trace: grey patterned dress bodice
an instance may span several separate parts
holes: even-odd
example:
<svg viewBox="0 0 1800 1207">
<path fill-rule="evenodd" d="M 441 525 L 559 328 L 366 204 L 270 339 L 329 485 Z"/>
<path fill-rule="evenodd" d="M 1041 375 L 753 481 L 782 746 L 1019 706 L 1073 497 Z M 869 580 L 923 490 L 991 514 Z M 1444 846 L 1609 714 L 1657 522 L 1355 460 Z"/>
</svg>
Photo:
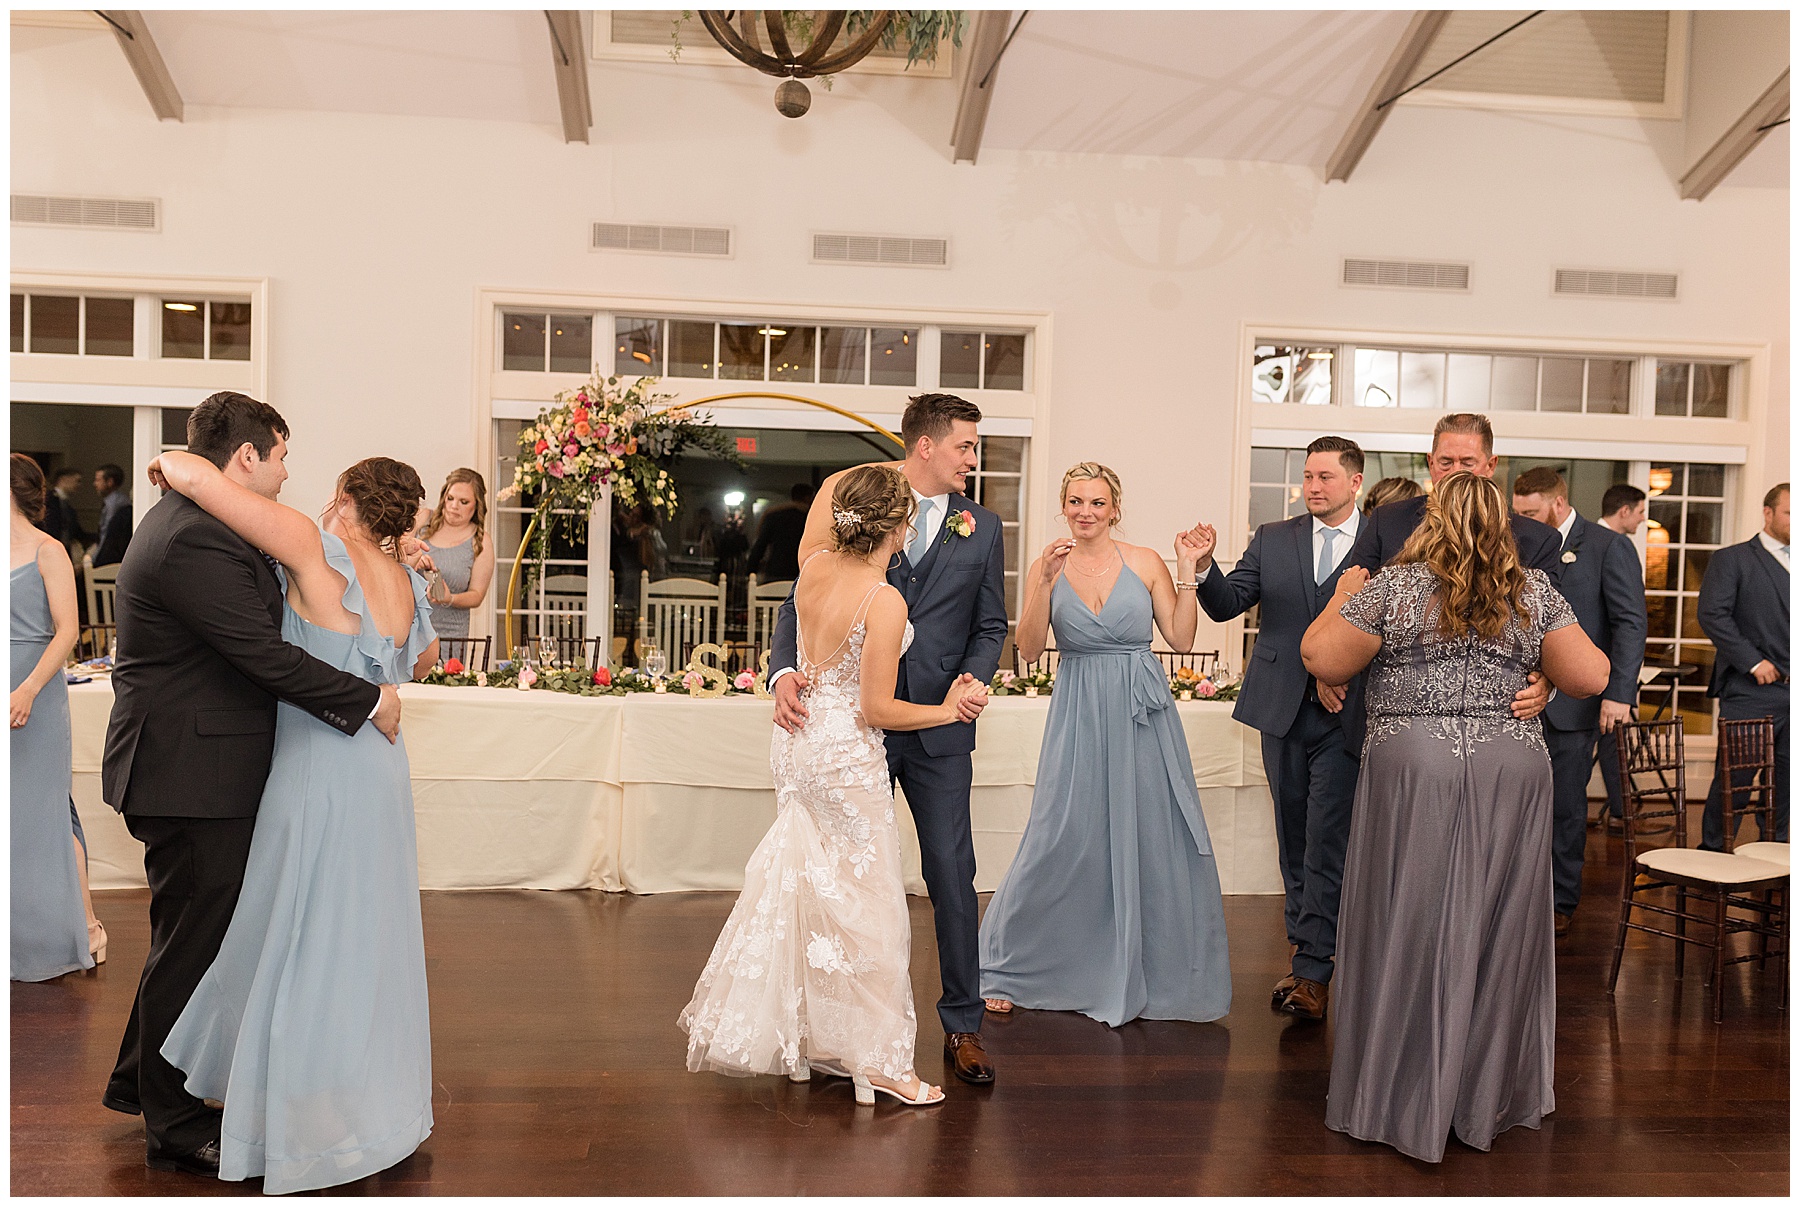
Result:
<svg viewBox="0 0 1800 1207">
<path fill-rule="evenodd" d="M 1452 742 L 1451 754 L 1461 758 L 1468 743 L 1488 741 L 1505 733 L 1544 751 L 1541 722 L 1514 719 L 1510 703 L 1539 665 L 1544 634 L 1576 621 L 1573 612 L 1542 571 L 1528 568 L 1523 600 L 1530 617 L 1528 624 L 1514 618 L 1497 638 L 1447 637 L 1438 630 L 1437 580 L 1427 565 L 1412 563 L 1387 567 L 1345 604 L 1341 615 L 1355 627 L 1383 638 L 1383 645 L 1369 670 L 1366 689 L 1369 746 L 1421 721 L 1433 735 Z"/>
</svg>

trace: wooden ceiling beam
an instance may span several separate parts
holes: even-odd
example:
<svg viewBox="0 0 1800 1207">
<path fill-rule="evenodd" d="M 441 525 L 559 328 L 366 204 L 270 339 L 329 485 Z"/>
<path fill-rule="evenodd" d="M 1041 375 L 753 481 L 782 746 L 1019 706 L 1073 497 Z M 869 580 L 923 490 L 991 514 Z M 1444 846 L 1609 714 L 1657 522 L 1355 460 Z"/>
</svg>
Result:
<svg viewBox="0 0 1800 1207">
<path fill-rule="evenodd" d="M 993 93 L 999 58 L 1006 43 L 1012 16 L 1012 11 L 982 10 L 974 14 L 973 27 L 963 55 L 965 71 L 960 89 L 958 106 L 952 130 L 953 162 L 976 162 Z"/>
<path fill-rule="evenodd" d="M 184 103 L 140 12 L 135 10 L 94 10 L 112 29 L 157 118 L 161 120 L 183 121 Z"/>
<path fill-rule="evenodd" d="M 1680 195 L 1682 199 L 1702 200 L 1735 169 L 1764 138 L 1772 126 L 1780 124 L 1789 114 L 1789 70 L 1784 68 L 1775 81 L 1680 179 Z"/>
<path fill-rule="evenodd" d="M 592 121 L 587 72 L 587 59 L 582 41 L 580 11 L 576 10 L 545 10 L 550 30 L 550 48 L 556 79 L 565 143 L 588 143 Z"/>
<path fill-rule="evenodd" d="M 1405 31 L 1331 156 L 1326 167 L 1326 182 L 1348 180 L 1375 137 L 1392 108 L 1386 101 L 1402 90 L 1449 14 L 1447 10 L 1422 10 L 1414 13 Z"/>
</svg>

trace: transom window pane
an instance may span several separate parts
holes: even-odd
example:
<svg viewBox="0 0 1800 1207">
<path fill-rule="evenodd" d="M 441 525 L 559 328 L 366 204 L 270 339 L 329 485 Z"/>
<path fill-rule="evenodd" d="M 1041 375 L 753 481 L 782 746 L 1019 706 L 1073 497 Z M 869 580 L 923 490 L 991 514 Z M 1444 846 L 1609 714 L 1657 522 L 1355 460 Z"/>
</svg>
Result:
<svg viewBox="0 0 1800 1207">
<path fill-rule="evenodd" d="M 76 354 L 78 350 L 79 316 L 80 298 L 49 295 L 31 295 L 31 330 L 30 349 L 32 353 Z"/>
<path fill-rule="evenodd" d="M 586 374 L 592 370 L 593 320 L 589 315 L 553 315 L 549 315 L 549 371 Z"/>
<path fill-rule="evenodd" d="M 1025 340 L 1024 334 L 1001 334 L 987 333 L 984 343 L 985 354 L 983 388 L 1003 390 L 1024 390 Z"/>
<path fill-rule="evenodd" d="M 870 332 L 869 385 L 912 386 L 917 384 L 917 356 L 919 333 L 915 328 L 889 328 L 875 327 Z"/>
<path fill-rule="evenodd" d="M 940 354 L 939 385 L 947 389 L 976 389 L 980 387 L 981 333 L 946 331 L 942 332 Z"/>
<path fill-rule="evenodd" d="M 1331 401 L 1332 368 L 1336 352 L 1331 348 L 1276 345 L 1259 345 L 1254 349 L 1252 388 L 1254 401 L 1264 403 L 1293 403 L 1303 405 L 1328 405 Z"/>
<path fill-rule="evenodd" d="M 1694 381 L 1691 404 L 1691 414 L 1696 417 L 1726 418 L 1728 414 L 1728 392 L 1731 366 L 1718 364 L 1696 364 L 1694 368 Z"/>
<path fill-rule="evenodd" d="M 1481 411 L 1487 410 L 1489 405 L 1493 358 L 1485 354 L 1451 353 L 1447 355 L 1447 379 L 1445 405 L 1450 410 L 1458 412 Z"/>
<path fill-rule="evenodd" d="M 1404 352 L 1401 356 L 1400 405 L 1406 408 L 1421 408 L 1442 409 L 1444 401 L 1445 356 L 1441 353 Z"/>
<path fill-rule="evenodd" d="M 133 333 L 135 304 L 131 298 L 86 298 L 85 302 L 86 312 L 84 351 L 89 356 L 132 356 L 134 351 Z"/>
<path fill-rule="evenodd" d="M 1655 413 L 1660 416 L 1684 416 L 1688 414 L 1688 393 L 1692 366 L 1684 363 L 1659 362 L 1656 373 Z"/>
<path fill-rule="evenodd" d="M 25 298 L 23 294 L 13 293 L 11 297 L 12 322 L 11 327 L 11 351 L 15 353 L 24 353 L 25 323 Z"/>
<path fill-rule="evenodd" d="M 673 377 L 714 378 L 715 323 L 671 319 L 669 326 L 668 375 Z"/>
<path fill-rule="evenodd" d="M 764 380 L 766 330 L 774 330 L 763 322 L 750 323 L 718 323 L 719 341 L 719 378 L 734 380 Z"/>
<path fill-rule="evenodd" d="M 662 335 L 663 321 L 659 319 L 620 316 L 615 318 L 615 375 L 660 375 L 662 368 Z"/>
<path fill-rule="evenodd" d="M 796 326 L 783 323 L 771 325 L 768 330 L 769 347 L 769 376 L 772 381 L 811 382 L 815 380 L 814 352 L 817 328 L 810 326 Z"/>
<path fill-rule="evenodd" d="M 227 302 L 210 302 L 209 306 L 210 318 L 210 359 L 247 360 L 251 359 L 251 307 L 249 303 Z"/>
<path fill-rule="evenodd" d="M 205 355 L 205 302 L 201 300 L 163 299 L 160 308 L 162 333 L 162 357 L 169 358 L 203 359 Z M 34 299 L 34 340 L 36 328 L 36 308 Z"/>
<path fill-rule="evenodd" d="M 1355 353 L 1355 388 L 1353 404 L 1366 407 L 1394 407 L 1398 405 L 1399 353 L 1392 351 L 1358 348 Z"/>
<path fill-rule="evenodd" d="M 1589 359 L 1587 365 L 1586 411 L 1591 414 L 1628 414 L 1630 409 L 1630 384 L 1632 361 L 1619 359 Z"/>
<path fill-rule="evenodd" d="M 868 360 L 869 329 L 865 327 L 819 327 L 818 380 L 822 383 L 864 385 Z"/>
<path fill-rule="evenodd" d="M 1494 356 L 1492 367 L 1491 409 L 1498 411 L 1529 411 L 1535 409 L 1538 366 L 1536 357 Z"/>
<path fill-rule="evenodd" d="M 509 313 L 503 314 L 502 349 L 502 369 L 510 371 L 542 372 L 545 368 L 547 314 Z"/>
<path fill-rule="evenodd" d="M 1547 412 L 1580 412 L 1582 408 L 1584 365 L 1583 360 L 1558 357 L 1546 357 L 1541 360 L 1540 409 Z"/>
</svg>

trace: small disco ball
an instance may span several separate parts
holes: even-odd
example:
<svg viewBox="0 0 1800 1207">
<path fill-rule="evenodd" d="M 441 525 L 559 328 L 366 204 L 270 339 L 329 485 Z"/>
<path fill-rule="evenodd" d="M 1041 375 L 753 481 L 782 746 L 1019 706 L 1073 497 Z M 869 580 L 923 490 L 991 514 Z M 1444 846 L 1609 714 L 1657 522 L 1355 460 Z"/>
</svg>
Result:
<svg viewBox="0 0 1800 1207">
<path fill-rule="evenodd" d="M 809 111 L 811 101 L 810 92 L 803 83 L 795 79 L 788 79 L 779 84 L 775 92 L 775 106 L 782 115 L 789 118 L 799 118 Z"/>
</svg>

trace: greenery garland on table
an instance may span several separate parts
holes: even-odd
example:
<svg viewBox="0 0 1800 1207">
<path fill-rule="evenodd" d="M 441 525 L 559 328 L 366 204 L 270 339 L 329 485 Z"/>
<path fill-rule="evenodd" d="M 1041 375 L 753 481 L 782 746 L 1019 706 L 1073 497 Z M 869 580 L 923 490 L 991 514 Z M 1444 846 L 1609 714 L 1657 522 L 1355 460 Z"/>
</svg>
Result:
<svg viewBox="0 0 1800 1207">
<path fill-rule="evenodd" d="M 539 667 L 520 667 L 510 661 L 502 661 L 491 671 L 468 670 L 459 660 L 451 659 L 434 667 L 420 682 L 431 685 L 466 686 L 518 689 L 522 671 L 527 677 L 526 690 L 586 696 L 618 696 L 655 692 L 655 681 L 635 668 Z M 756 676 L 747 670 L 727 681 L 723 691 L 707 688 L 708 678 L 693 666 L 664 680 L 666 694 L 695 696 L 756 695 Z"/>
<path fill-rule="evenodd" d="M 1231 701 L 1237 698 L 1241 684 L 1239 680 L 1200 675 L 1189 668 L 1181 667 L 1169 681 L 1170 693 L 1179 700 L 1189 699 Z M 990 694 L 996 697 L 1015 696 L 1051 696 L 1054 690 L 1055 672 L 1039 669 L 1022 675 L 1010 670 L 997 671 L 990 682 Z"/>
</svg>

